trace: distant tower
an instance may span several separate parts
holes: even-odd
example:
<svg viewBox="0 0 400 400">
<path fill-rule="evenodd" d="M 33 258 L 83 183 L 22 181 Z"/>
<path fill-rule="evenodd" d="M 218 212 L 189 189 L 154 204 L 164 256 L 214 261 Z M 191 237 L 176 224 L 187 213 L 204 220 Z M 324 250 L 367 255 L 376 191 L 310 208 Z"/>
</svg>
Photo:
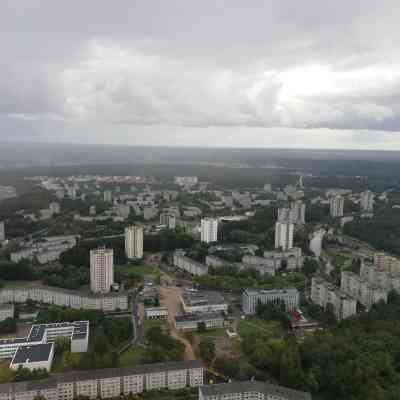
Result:
<svg viewBox="0 0 400 400">
<path fill-rule="evenodd" d="M 112 203 L 112 194 L 111 190 L 105 190 L 103 196 L 104 202 Z"/>
<path fill-rule="evenodd" d="M 5 226 L 3 221 L 0 221 L 0 242 L 1 242 L 5 241 L 6 237 L 5 236 Z"/>
<path fill-rule="evenodd" d="M 291 204 L 291 211 L 292 217 L 295 222 L 299 224 L 304 224 L 305 222 L 305 215 L 306 205 L 300 200 L 299 200 L 292 203 Z"/>
<path fill-rule="evenodd" d="M 264 185 L 264 191 L 268 193 L 272 192 L 272 189 L 271 184 L 267 184 L 269 183 L 265 184 Z"/>
<path fill-rule="evenodd" d="M 217 242 L 218 238 L 218 220 L 213 218 L 205 218 L 201 220 L 201 242 L 206 243 L 210 243 Z"/>
<path fill-rule="evenodd" d="M 374 194 L 369 190 L 362 192 L 360 196 L 360 203 L 361 211 L 370 213 L 373 212 L 374 202 Z"/>
<path fill-rule="evenodd" d="M 341 196 L 338 195 L 333 197 L 330 200 L 330 215 L 333 217 L 339 217 L 343 216 L 344 202 L 344 198 Z"/>
<path fill-rule="evenodd" d="M 90 287 L 92 292 L 97 293 L 109 293 L 111 286 L 114 282 L 113 250 L 104 248 L 98 248 L 96 249 L 90 250 Z"/>
<path fill-rule="evenodd" d="M 68 196 L 69 196 L 71 200 L 76 200 L 77 192 L 75 187 L 73 186 L 68 188 Z"/>
<path fill-rule="evenodd" d="M 139 226 L 130 226 L 125 228 L 125 251 L 127 259 L 138 259 L 143 258 L 143 227 Z"/>
<path fill-rule="evenodd" d="M 283 222 L 277 221 L 275 227 L 275 247 L 276 249 L 280 248 L 284 251 L 291 249 L 293 246 L 293 241 L 294 227 L 293 223 L 287 221 Z"/>
<path fill-rule="evenodd" d="M 160 223 L 161 225 L 165 225 L 167 229 L 175 229 L 176 227 L 176 216 L 173 214 L 166 213 L 162 213 L 161 215 L 160 213 Z"/>
<path fill-rule="evenodd" d="M 304 188 L 303 179 L 303 175 L 300 174 L 299 176 L 298 183 L 299 188 Z"/>
<path fill-rule="evenodd" d="M 51 202 L 49 205 L 49 209 L 51 210 L 52 214 L 59 214 L 60 212 L 60 204 L 57 202 Z"/>
</svg>

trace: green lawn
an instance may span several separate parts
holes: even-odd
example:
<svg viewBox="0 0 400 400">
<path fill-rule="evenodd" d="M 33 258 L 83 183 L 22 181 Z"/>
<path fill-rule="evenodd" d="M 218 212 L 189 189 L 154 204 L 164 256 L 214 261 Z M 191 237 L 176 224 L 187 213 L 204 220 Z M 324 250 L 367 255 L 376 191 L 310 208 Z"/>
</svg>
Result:
<svg viewBox="0 0 400 400">
<path fill-rule="evenodd" d="M 193 332 L 194 334 L 195 335 L 201 339 L 209 337 L 210 338 L 216 338 L 224 336 L 226 333 L 226 328 L 216 328 L 218 329 L 208 330 L 205 332 L 201 332 L 195 331 Z"/>
<path fill-rule="evenodd" d="M 145 331 L 146 331 L 151 328 L 157 326 L 161 327 L 162 329 L 166 329 L 169 327 L 168 322 L 167 320 L 157 319 L 145 319 L 144 322 L 144 327 Z"/>
<path fill-rule="evenodd" d="M 159 270 L 157 266 L 146 265 L 144 264 L 140 265 L 128 264 L 130 263 L 123 265 L 116 265 L 115 268 L 116 272 L 123 274 L 128 274 L 132 272 L 143 277 L 146 276 L 150 276 L 155 277 L 160 274 Z"/>
<path fill-rule="evenodd" d="M 250 318 L 239 321 L 239 334 L 242 336 L 255 331 L 261 331 L 269 333 L 271 336 L 276 337 L 281 335 L 281 328 L 279 322 L 273 321 L 266 321 L 256 318 Z"/>
<path fill-rule="evenodd" d="M 39 281 L 34 281 L 14 280 L 1 280 L 0 282 L 0 286 L 3 287 L 27 287 L 32 286 L 36 284 L 36 285 L 42 283 Z"/>
<path fill-rule="evenodd" d="M 146 351 L 146 349 L 141 346 L 135 344 L 131 346 L 128 349 L 120 355 L 120 366 L 123 367 L 127 367 L 139 364 L 141 362 L 142 358 Z"/>
</svg>

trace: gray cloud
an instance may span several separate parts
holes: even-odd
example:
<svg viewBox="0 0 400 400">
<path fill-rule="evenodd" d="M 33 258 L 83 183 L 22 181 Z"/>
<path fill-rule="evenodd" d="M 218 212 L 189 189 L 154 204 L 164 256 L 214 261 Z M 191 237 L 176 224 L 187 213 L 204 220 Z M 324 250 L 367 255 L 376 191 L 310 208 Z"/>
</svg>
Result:
<svg viewBox="0 0 400 400">
<path fill-rule="evenodd" d="M 202 137 L 214 136 L 214 144 L 247 145 L 262 144 L 301 145 L 309 137 L 309 146 L 334 146 L 347 138 L 349 146 L 372 146 L 378 134 L 377 147 L 398 145 L 392 134 L 400 130 L 400 30 L 398 23 L 400 12 L 397 1 L 362 0 L 327 2 L 308 0 L 298 3 L 289 0 L 244 2 L 239 0 L 219 1 L 131 1 L 101 2 L 92 0 L 63 2 L 6 0 L 0 16 L 2 54 L 0 64 L 0 139 L 8 137 L 13 129 L 22 137 L 45 140 L 82 141 L 112 142 L 180 144 L 202 144 Z M 364 140 L 359 136 L 367 132 Z"/>
</svg>

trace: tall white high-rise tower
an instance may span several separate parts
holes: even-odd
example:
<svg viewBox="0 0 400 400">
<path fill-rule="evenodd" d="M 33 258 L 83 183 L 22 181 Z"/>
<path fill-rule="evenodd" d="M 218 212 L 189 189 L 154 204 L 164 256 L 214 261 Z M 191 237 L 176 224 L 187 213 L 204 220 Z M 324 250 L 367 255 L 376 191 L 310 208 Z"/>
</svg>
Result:
<svg viewBox="0 0 400 400">
<path fill-rule="evenodd" d="M 218 220 L 213 218 L 205 218 L 201 220 L 201 242 L 208 243 L 210 243 L 217 242 L 218 238 Z"/>
<path fill-rule="evenodd" d="M 143 258 L 143 227 L 139 226 L 130 226 L 125 228 L 125 254 L 128 259 L 138 259 Z"/>
<path fill-rule="evenodd" d="M 113 250 L 104 248 L 98 248 L 96 249 L 90 250 L 90 287 L 92 292 L 97 293 L 109 293 L 111 286 L 114 282 Z"/>
</svg>

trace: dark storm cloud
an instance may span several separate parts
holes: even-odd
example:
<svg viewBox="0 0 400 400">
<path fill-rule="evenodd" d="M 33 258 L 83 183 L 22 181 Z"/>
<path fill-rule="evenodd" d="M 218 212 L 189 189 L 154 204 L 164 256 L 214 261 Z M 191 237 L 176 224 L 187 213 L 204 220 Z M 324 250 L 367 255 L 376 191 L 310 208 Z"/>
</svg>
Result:
<svg viewBox="0 0 400 400">
<path fill-rule="evenodd" d="M 293 1 L 171 1 L 93 1 L 8 0 L 2 3 L 0 18 L 0 70 L 0 137 L 9 134 L 13 121 L 30 121 L 35 132 L 44 140 L 82 140 L 82 132 L 86 130 L 92 141 L 124 140 L 134 143 L 145 142 L 199 144 L 199 128 L 209 128 L 219 138 L 214 141 L 246 146 L 246 139 L 268 136 L 259 141 L 269 144 L 268 139 L 283 140 L 282 128 L 295 144 L 297 134 L 304 140 L 308 131 L 311 144 L 331 145 L 327 134 L 315 135 L 318 130 L 341 140 L 344 133 L 353 147 L 358 145 L 360 131 L 370 131 L 367 137 L 371 145 L 378 134 L 390 148 L 396 142 L 390 132 L 400 131 L 400 9 L 397 1 L 362 0 L 325 2 L 319 0 Z M 142 135 L 146 126 L 152 127 L 152 134 Z"/>
</svg>

